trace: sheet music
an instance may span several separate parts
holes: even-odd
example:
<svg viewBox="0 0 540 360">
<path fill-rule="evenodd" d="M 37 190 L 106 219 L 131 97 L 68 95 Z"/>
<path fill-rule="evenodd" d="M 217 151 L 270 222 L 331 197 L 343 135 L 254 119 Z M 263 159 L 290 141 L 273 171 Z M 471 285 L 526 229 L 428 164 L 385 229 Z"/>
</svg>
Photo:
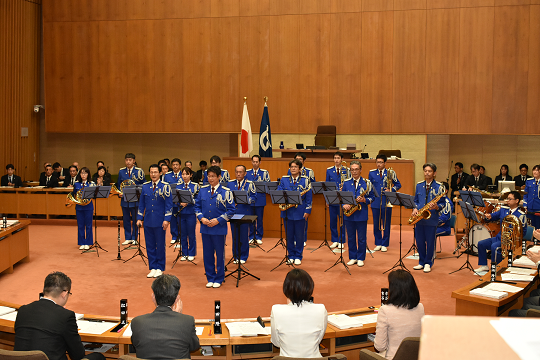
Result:
<svg viewBox="0 0 540 360">
<path fill-rule="evenodd" d="M 528 282 L 533 281 L 534 277 L 535 276 L 528 275 L 524 275 L 508 273 L 504 273 L 500 275 L 503 281 L 515 281 Z"/>
<path fill-rule="evenodd" d="M 103 334 L 105 331 L 109 330 L 117 324 L 112 322 L 98 322 L 83 320 L 77 320 L 77 325 L 80 333 L 90 334 L 97 335 Z"/>
<path fill-rule="evenodd" d="M 506 292 L 510 292 L 514 293 L 519 291 L 523 289 L 521 288 L 510 284 L 500 283 L 491 283 L 483 287 L 483 289 L 490 290 Z"/>
<path fill-rule="evenodd" d="M 531 269 L 520 268 L 514 267 L 510 267 L 505 270 L 509 273 L 515 274 L 526 275 L 533 275 L 536 271 L 537 270 Z"/>
</svg>

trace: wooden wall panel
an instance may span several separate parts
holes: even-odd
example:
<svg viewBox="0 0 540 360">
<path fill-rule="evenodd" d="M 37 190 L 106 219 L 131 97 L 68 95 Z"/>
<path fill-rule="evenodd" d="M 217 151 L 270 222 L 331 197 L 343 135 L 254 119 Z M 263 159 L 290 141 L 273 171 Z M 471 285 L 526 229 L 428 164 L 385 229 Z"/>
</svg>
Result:
<svg viewBox="0 0 540 360">
<path fill-rule="evenodd" d="M 492 90 L 493 56 L 493 42 L 494 8 L 484 7 L 460 9 L 460 43 L 459 76 L 458 121 L 458 133 L 487 133 L 491 128 Z"/>
<path fill-rule="evenodd" d="M 394 12 L 388 11 L 384 12 L 363 12 L 362 20 L 361 87 L 360 97 L 361 105 L 361 130 L 370 133 L 383 133 L 392 130 L 393 106 L 393 36 Z"/>
<path fill-rule="evenodd" d="M 424 111 L 425 101 L 425 68 L 426 14 L 426 10 L 394 11 L 394 38 L 393 61 L 394 70 L 393 97 L 393 115 L 392 132 L 415 132 L 423 133 L 425 129 L 425 116 Z"/>
<path fill-rule="evenodd" d="M 393 10 L 394 0 L 363 0 L 362 5 L 362 10 L 365 11 L 386 11 Z"/>
<path fill-rule="evenodd" d="M 250 117 L 250 121 L 253 133 L 258 133 L 261 117 L 261 113 L 264 102 L 262 92 L 263 94 L 261 79 L 262 74 L 261 67 L 261 62 L 262 58 L 261 54 L 262 50 L 260 46 L 264 41 L 263 39 L 268 36 L 267 31 L 262 31 L 260 25 L 260 17 L 241 17 L 239 27 L 240 38 L 239 51 L 239 94 L 242 98 L 247 96 L 248 109 Z M 242 107 L 242 99 L 237 98 L 233 103 L 235 107 Z M 252 146 L 258 149 L 258 145 L 255 141 Z"/>
<path fill-rule="evenodd" d="M 530 19 L 529 53 L 529 67 L 527 112 L 527 133 L 531 134 L 540 133 L 540 49 L 540 6 L 531 6 Z"/>
<path fill-rule="evenodd" d="M 516 126 L 522 126 L 526 124 L 527 114 L 528 62 L 529 38 L 528 39 L 530 25 L 529 20 L 529 6 L 505 6 L 503 7 L 495 7 L 494 39 L 493 97 L 491 126 L 494 133 L 513 133 Z"/>
<path fill-rule="evenodd" d="M 426 57 L 426 74 L 425 95 L 426 99 L 425 110 L 425 131 L 429 133 L 451 133 L 457 131 L 457 124 L 459 64 L 459 9 L 438 9 L 436 10 L 428 10 L 427 22 Z"/>
<path fill-rule="evenodd" d="M 427 7 L 427 0 L 394 0 L 394 10 L 409 10 L 426 9 Z"/>
</svg>

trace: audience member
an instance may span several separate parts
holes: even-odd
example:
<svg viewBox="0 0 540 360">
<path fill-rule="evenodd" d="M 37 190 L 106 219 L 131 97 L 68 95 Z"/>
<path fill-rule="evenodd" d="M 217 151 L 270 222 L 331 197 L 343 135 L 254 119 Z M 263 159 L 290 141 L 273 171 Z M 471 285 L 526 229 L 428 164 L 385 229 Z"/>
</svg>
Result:
<svg viewBox="0 0 540 360">
<path fill-rule="evenodd" d="M 480 166 L 480 174 L 484 175 L 486 178 L 487 182 L 487 186 L 493 185 L 493 181 L 492 178 L 486 175 L 485 174 L 485 167 L 481 165 Z"/>
<path fill-rule="evenodd" d="M 456 191 L 458 191 L 462 189 L 466 180 L 469 175 L 467 173 L 463 172 L 463 165 L 461 162 L 457 162 L 454 167 L 456 173 L 452 175 L 451 180 L 451 192 L 452 190 L 451 197 L 453 197 L 454 196 Z"/>
<path fill-rule="evenodd" d="M 528 179 L 531 177 L 528 173 L 528 165 L 526 164 L 521 164 L 519 167 L 520 175 L 515 176 L 514 178 L 516 190 L 524 190 L 526 181 Z"/>
<path fill-rule="evenodd" d="M 79 169 L 79 163 L 75 161 L 75 162 L 72 163 L 72 165 L 76 166 L 77 169 Z"/>
<path fill-rule="evenodd" d="M 6 166 L 6 170 L 7 174 L 2 176 L 0 182 L 2 187 L 3 186 L 11 186 L 17 188 L 21 187 L 22 185 L 22 181 L 20 177 L 14 174 L 15 170 L 14 166 L 13 164 L 9 164 Z"/>
<path fill-rule="evenodd" d="M 44 166 L 44 171 L 40 174 L 40 178 L 39 180 L 41 184 L 42 180 L 46 177 L 46 170 L 47 166 L 52 166 L 52 164 L 48 162 L 46 162 L 42 165 Z"/>
<path fill-rule="evenodd" d="M 421 321 L 424 314 L 424 308 L 420 301 L 420 294 L 414 279 L 410 273 L 402 269 L 391 271 L 388 276 L 389 288 L 388 292 L 389 296 L 387 304 L 381 306 L 378 313 L 374 346 L 379 352 L 385 351 L 384 355 L 386 359 L 392 359 L 403 339 L 407 337 L 419 337 L 421 332 Z"/>
<path fill-rule="evenodd" d="M 168 158 L 164 158 L 163 161 L 168 165 L 166 166 L 170 167 L 170 159 Z"/>
<path fill-rule="evenodd" d="M 495 180 L 494 185 L 499 186 L 499 182 L 502 181 L 512 181 L 512 178 L 509 173 L 509 169 L 508 165 L 505 164 L 501 165 L 499 176 L 498 174 L 495 178 Z"/>
<path fill-rule="evenodd" d="M 192 179 L 193 182 L 198 183 L 202 183 L 204 174 L 207 168 L 207 163 L 205 160 L 201 160 L 199 163 L 200 170 L 197 170 Z"/>
<path fill-rule="evenodd" d="M 165 175 L 169 172 L 169 168 L 167 164 L 165 163 L 163 163 L 160 168 L 161 172 L 160 175 L 160 179 L 161 181 L 165 181 Z"/>
<path fill-rule="evenodd" d="M 106 166 L 100 165 L 97 172 L 93 175 L 92 180 L 97 186 L 110 186 L 111 182 L 111 176 L 107 171 L 105 167 Z"/>
<path fill-rule="evenodd" d="M 463 187 L 466 190 L 472 187 L 482 190 L 486 190 L 487 186 L 487 180 L 485 176 L 480 173 L 480 165 L 479 165 L 475 163 L 470 166 L 471 171 L 471 175 L 467 177 Z"/>
<path fill-rule="evenodd" d="M 283 284 L 283 292 L 287 299 L 287 304 L 277 304 L 272 306 L 271 317 L 271 341 L 275 346 L 280 348 L 280 356 L 300 358 L 314 358 L 321 357 L 319 349 L 319 345 L 323 338 L 327 327 L 327 312 L 324 304 L 315 304 L 312 297 L 314 286 L 313 278 L 304 270 L 296 268 L 289 271 Z"/>
<path fill-rule="evenodd" d="M 42 298 L 27 305 L 23 305 L 19 308 L 15 324 L 15 340 L 14 351 L 22 351 L 41 350 L 46 354 L 49 360 L 67 360 L 66 350 L 71 360 L 79 360 L 84 357 L 93 360 L 105 360 L 104 356 L 98 352 L 85 355 L 85 349 L 78 333 L 75 312 L 64 308 L 71 295 L 71 279 L 62 272 L 52 272 L 45 279 Z"/>
<path fill-rule="evenodd" d="M 57 174 L 58 179 L 59 181 L 63 181 L 67 178 L 69 177 L 69 173 L 68 169 L 63 168 L 59 162 L 55 162 L 52 167 L 53 167 L 53 169 Z"/>
<path fill-rule="evenodd" d="M 59 187 L 58 178 L 54 173 L 53 175 L 53 170 L 52 166 L 48 164 L 46 167 L 45 176 L 41 179 L 40 180 L 40 186 L 43 186 L 47 188 L 50 188 Z"/>
<path fill-rule="evenodd" d="M 178 359 L 189 359 L 191 353 L 200 347 L 198 338 L 196 334 L 195 323 L 193 316 L 182 314 L 183 305 L 179 293 L 181 285 L 179 280 L 175 275 L 162 274 L 152 282 L 152 300 L 156 308 L 152 313 L 135 317 L 131 322 L 132 332 L 131 341 L 136 350 L 137 357 L 151 360 Z"/>
<path fill-rule="evenodd" d="M 64 181 L 63 186 L 66 187 L 73 188 L 77 179 L 78 168 L 73 165 L 72 164 L 69 168 L 69 175 Z"/>
<path fill-rule="evenodd" d="M 184 166 L 189 168 L 192 169 L 193 165 L 191 161 L 185 161 L 185 165 Z"/>
</svg>

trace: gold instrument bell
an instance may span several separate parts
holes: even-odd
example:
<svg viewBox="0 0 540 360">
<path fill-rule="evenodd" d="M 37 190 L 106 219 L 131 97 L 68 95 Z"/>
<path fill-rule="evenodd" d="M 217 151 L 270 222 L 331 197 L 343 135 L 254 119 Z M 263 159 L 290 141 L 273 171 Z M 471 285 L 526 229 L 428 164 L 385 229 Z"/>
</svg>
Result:
<svg viewBox="0 0 540 360">
<path fill-rule="evenodd" d="M 73 196 L 72 192 L 68 193 L 66 200 L 65 207 L 70 207 L 74 204 L 84 206 L 88 205 L 93 200 L 87 199 L 82 199 L 82 189 L 81 189 Z"/>
</svg>

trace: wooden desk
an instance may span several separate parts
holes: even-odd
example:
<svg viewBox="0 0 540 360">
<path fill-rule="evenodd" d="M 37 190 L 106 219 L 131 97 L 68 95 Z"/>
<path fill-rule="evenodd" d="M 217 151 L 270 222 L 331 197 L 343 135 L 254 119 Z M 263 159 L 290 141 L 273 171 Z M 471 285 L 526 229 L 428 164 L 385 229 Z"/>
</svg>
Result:
<svg viewBox="0 0 540 360">
<path fill-rule="evenodd" d="M 0 273 L 2 272 L 13 273 L 15 264 L 19 262 L 25 262 L 29 261 L 29 233 L 28 226 L 32 223 L 28 220 L 21 220 L 19 223 L 6 229 L 1 228 L 0 233 Z"/>
<path fill-rule="evenodd" d="M 520 309 L 523 305 L 523 299 L 528 296 L 532 289 L 538 282 L 538 273 L 536 273 L 533 281 L 529 283 L 523 282 L 518 282 L 514 285 L 524 289 L 515 293 L 510 293 L 507 297 L 500 299 L 493 299 L 469 294 L 469 291 L 484 283 L 489 282 L 490 278 L 490 272 L 463 288 L 453 291 L 451 296 L 456 299 L 456 315 L 481 316 L 507 316 L 509 311 L 513 309 Z M 507 267 L 507 261 L 505 258 L 497 267 L 497 280 L 501 280 L 500 272 Z M 519 248 L 519 253 L 522 251 Z"/>
<path fill-rule="evenodd" d="M 271 151 L 281 153 L 282 158 L 286 158 L 289 160 L 294 158 L 295 154 L 299 152 L 303 152 L 306 156 L 311 159 L 313 158 L 330 160 L 331 161 L 333 160 L 333 156 L 335 152 L 340 151 L 343 155 L 343 159 L 350 160 L 353 154 L 357 153 L 361 153 L 362 150 L 341 150 L 335 149 L 331 150 L 323 149 L 318 150 L 304 149 L 274 149 Z"/>
</svg>

